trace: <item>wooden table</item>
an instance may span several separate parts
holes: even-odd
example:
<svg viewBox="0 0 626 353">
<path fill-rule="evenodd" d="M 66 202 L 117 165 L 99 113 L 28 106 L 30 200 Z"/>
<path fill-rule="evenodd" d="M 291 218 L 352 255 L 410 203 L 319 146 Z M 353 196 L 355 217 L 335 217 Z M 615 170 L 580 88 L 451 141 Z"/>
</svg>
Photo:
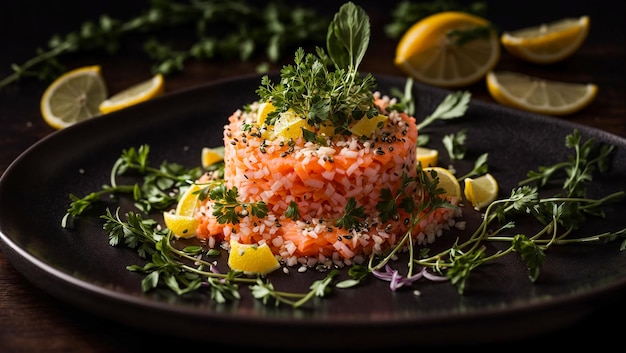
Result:
<svg viewBox="0 0 626 353">
<path fill-rule="evenodd" d="M 576 54 L 563 62 L 548 67 L 521 62 L 504 52 L 497 68 L 518 71 L 545 78 L 574 82 L 593 82 L 599 86 L 600 92 L 592 104 L 580 112 L 561 118 L 607 131 L 626 138 L 626 68 L 626 33 L 622 18 L 624 10 L 594 1 L 567 2 L 567 7 L 560 8 L 537 1 L 521 1 L 515 2 L 489 1 L 488 16 L 501 30 L 509 30 L 566 17 L 575 17 L 586 14 L 592 19 L 589 38 Z M 129 352 L 146 351 L 173 344 L 180 344 L 183 349 L 220 349 L 200 342 L 182 342 L 174 337 L 154 337 L 149 333 L 123 326 L 79 310 L 47 294 L 16 271 L 0 252 L 0 352 Z M 120 17 L 136 15 L 143 3 L 125 4 L 121 1 L 100 2 L 65 1 L 42 3 L 24 0 L 18 4 L 0 4 L 0 79 L 9 74 L 10 64 L 23 62 L 34 55 L 34 48 L 44 46 L 51 35 L 76 30 L 84 20 L 97 18 L 101 12 Z M 4 172 L 12 161 L 34 143 L 54 132 L 42 119 L 39 110 L 39 100 L 47 84 L 36 80 L 24 80 L 0 92 L 0 172 Z M 521 342 L 505 342 L 524 347 L 540 347 L 544 342 L 564 347 L 578 347 L 582 344 L 619 347 L 624 344 L 614 325 L 621 327 L 620 321 L 626 314 L 625 303 L 615 303 L 566 328 Z M 140 55 L 122 53 L 113 57 L 93 53 L 64 57 L 63 63 L 69 67 L 96 64 L 101 65 L 111 92 L 115 92 L 150 76 L 150 62 Z M 372 20 L 372 43 L 360 71 L 397 75 L 404 75 L 392 65 L 396 40 L 385 37 L 381 27 L 390 21 L 391 1 L 382 5 L 366 2 L 362 5 L 367 9 Z M 254 72 L 260 58 L 247 62 L 230 62 L 226 64 L 215 61 L 188 62 L 183 73 L 166 78 L 166 92 L 172 92 L 216 80 Z M 493 102 L 481 81 L 468 88 L 476 100 Z M 327 1 L 326 5 L 334 12 L 340 2 Z M 70 15 L 78 12 L 69 8 L 81 8 L 81 16 Z"/>
</svg>

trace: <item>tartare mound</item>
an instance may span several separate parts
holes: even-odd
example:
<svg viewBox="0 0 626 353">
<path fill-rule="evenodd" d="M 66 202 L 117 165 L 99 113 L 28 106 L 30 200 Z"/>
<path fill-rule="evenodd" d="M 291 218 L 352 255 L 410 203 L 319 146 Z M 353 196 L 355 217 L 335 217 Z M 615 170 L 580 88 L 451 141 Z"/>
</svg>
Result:
<svg viewBox="0 0 626 353">
<path fill-rule="evenodd" d="M 453 224 L 460 211 L 454 208 L 439 208 L 424 214 L 425 218 L 410 229 L 410 214 L 402 210 L 392 217 L 381 217 L 381 212 L 377 207 L 384 193 L 395 195 L 402 188 L 404 193 L 413 195 L 417 199 L 425 197 L 416 181 L 416 150 L 418 133 L 415 119 L 405 113 L 387 109 L 393 102 L 390 98 L 375 91 L 374 100 L 378 109 L 388 119 L 368 136 L 325 133 L 313 142 L 302 138 L 268 138 L 268 131 L 259 121 L 261 102 L 253 102 L 246 111 L 237 109 L 229 118 L 229 124 L 224 127 L 224 185 L 229 189 L 237 188 L 239 202 L 248 203 L 263 202 L 269 211 L 262 217 L 245 213 L 235 222 L 219 223 L 214 213 L 214 202 L 207 197 L 195 214 L 200 221 L 196 236 L 212 246 L 228 242 L 232 239 L 245 244 L 267 244 L 285 265 L 335 265 L 360 263 L 371 254 L 380 254 L 396 245 L 409 230 L 418 244 L 430 243 Z M 349 227 L 342 227 L 340 220 L 353 208 L 361 208 L 363 218 Z M 208 182 L 210 178 L 209 173 L 198 180 L 199 184 Z M 407 178 L 414 178 L 407 186 L 402 184 Z M 450 200 L 454 205 L 458 200 Z"/>
</svg>

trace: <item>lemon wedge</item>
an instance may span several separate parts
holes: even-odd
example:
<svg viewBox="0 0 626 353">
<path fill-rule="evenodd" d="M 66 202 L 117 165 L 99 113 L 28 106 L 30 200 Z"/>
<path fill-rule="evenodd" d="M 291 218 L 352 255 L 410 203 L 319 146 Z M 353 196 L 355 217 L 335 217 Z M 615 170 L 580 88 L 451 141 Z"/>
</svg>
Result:
<svg viewBox="0 0 626 353">
<path fill-rule="evenodd" d="M 201 154 L 201 163 L 203 168 L 207 168 L 211 166 L 224 160 L 224 146 L 214 148 L 204 147 Z"/>
<path fill-rule="evenodd" d="M 363 137 L 369 137 L 372 133 L 381 128 L 388 119 L 385 115 L 380 114 L 371 118 L 363 117 L 354 124 L 349 130 L 352 133 L 358 136 Z"/>
<path fill-rule="evenodd" d="M 476 178 L 468 178 L 464 179 L 464 194 L 467 201 L 471 203 L 476 210 L 480 210 L 488 206 L 498 197 L 499 187 L 497 180 L 490 174 L 488 173 Z"/>
<path fill-rule="evenodd" d="M 267 118 L 268 114 L 276 109 L 272 103 L 268 101 L 260 104 L 257 113 L 257 124 L 262 127 L 265 123 L 265 121 Z"/>
<path fill-rule="evenodd" d="M 423 168 L 429 167 L 433 167 L 437 166 L 438 160 L 438 150 L 424 147 L 418 146 L 416 150 L 416 155 L 418 163 L 422 163 L 421 164 Z"/>
<path fill-rule="evenodd" d="M 259 275 L 264 275 L 273 271 L 279 268 L 280 264 L 267 244 L 258 245 L 256 244 L 242 244 L 236 241 L 232 240 L 230 242 L 230 250 L 228 260 L 228 265 L 232 270 L 241 271 L 246 274 Z"/>
<path fill-rule="evenodd" d="M 134 85 L 112 96 L 105 100 L 99 105 L 99 109 L 102 114 L 107 114 L 148 100 L 161 95 L 164 91 L 164 80 L 162 74 L 157 74 L 150 79 Z"/>
<path fill-rule="evenodd" d="M 197 234 L 196 230 L 199 224 L 199 220 L 192 216 L 177 214 L 165 211 L 163 215 L 165 225 L 176 237 L 181 238 L 192 238 Z"/>
<path fill-rule="evenodd" d="M 594 84 L 571 83 L 547 80 L 518 73 L 506 71 L 489 72 L 486 79 L 488 90 L 493 99 L 501 104 L 531 112 L 552 115 L 567 115 L 578 111 L 589 105 L 596 98 L 598 87 Z"/>
<path fill-rule="evenodd" d="M 494 68 L 500 57 L 500 43 L 498 34 L 490 26 L 490 22 L 483 18 L 462 12 L 445 11 L 424 18 L 413 25 L 403 36 L 397 45 L 394 62 L 396 66 L 412 77 L 419 81 L 429 84 L 442 87 L 458 87 L 470 85 L 484 78 L 487 72 Z M 470 32 L 481 35 L 476 35 L 466 41 L 460 41 L 458 34 L 466 35 Z"/>
<path fill-rule="evenodd" d="M 40 101 L 40 108 L 44 121 L 50 126 L 57 129 L 61 129 L 102 114 L 98 107 L 106 98 L 108 94 L 106 85 L 101 73 L 101 67 L 96 65 L 77 68 L 62 75 L 52 82 L 45 91 Z"/>
<path fill-rule="evenodd" d="M 199 225 L 199 220 L 195 216 L 195 211 L 200 205 L 200 201 L 196 192 L 200 190 L 202 187 L 196 184 L 191 184 L 183 193 L 180 198 L 174 212 L 164 211 L 163 216 L 165 225 L 177 238 L 191 238 L 197 235 L 197 228 Z"/>
<path fill-rule="evenodd" d="M 503 33 L 500 40 L 503 46 L 508 52 L 517 57 L 533 63 L 544 64 L 551 64 L 562 60 L 570 56 L 578 50 L 584 42 L 588 35 L 590 26 L 589 16 L 583 16 L 578 18 L 565 18 L 550 23 L 546 23 L 513 31 Z"/>
<path fill-rule="evenodd" d="M 291 110 L 287 110 L 286 112 L 280 113 L 278 118 L 275 123 L 273 129 L 273 138 L 280 136 L 286 139 L 296 139 L 303 135 L 302 130 L 307 124 L 306 119 L 300 116 Z"/>
<path fill-rule="evenodd" d="M 452 197 L 461 197 L 461 192 L 460 183 L 456 177 L 450 170 L 440 167 L 427 167 L 422 169 L 432 181 L 432 177 L 438 179 L 437 188 L 441 188 L 446 192 L 442 195 Z"/>
<path fill-rule="evenodd" d="M 178 202 L 177 206 L 175 210 L 175 214 L 179 215 L 188 216 L 194 216 L 196 210 L 200 205 L 199 195 L 197 193 L 202 187 L 196 184 L 191 184 L 181 196 Z"/>
</svg>

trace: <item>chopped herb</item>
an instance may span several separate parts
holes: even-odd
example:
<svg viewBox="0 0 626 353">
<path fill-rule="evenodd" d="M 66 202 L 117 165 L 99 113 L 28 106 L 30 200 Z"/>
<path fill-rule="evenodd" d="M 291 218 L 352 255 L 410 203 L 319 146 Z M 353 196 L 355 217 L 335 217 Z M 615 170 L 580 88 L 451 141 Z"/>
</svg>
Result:
<svg viewBox="0 0 626 353">
<path fill-rule="evenodd" d="M 228 189 L 222 184 L 211 189 L 209 193 L 210 199 L 214 201 L 213 205 L 214 209 L 213 214 L 219 223 L 224 224 L 238 224 L 240 219 L 241 218 L 250 215 L 261 218 L 265 217 L 268 212 L 268 206 L 262 201 L 251 203 L 247 203 L 238 201 L 238 189 L 235 187 Z"/>
<path fill-rule="evenodd" d="M 365 212 L 365 208 L 362 206 L 357 207 L 356 201 L 354 197 L 348 199 L 345 209 L 345 213 L 340 219 L 336 221 L 335 225 L 340 228 L 348 230 L 357 227 L 360 223 L 366 216 Z"/>
<path fill-rule="evenodd" d="M 299 211 L 297 202 L 291 200 L 286 210 L 285 215 L 295 221 L 299 220 L 301 216 Z"/>
</svg>

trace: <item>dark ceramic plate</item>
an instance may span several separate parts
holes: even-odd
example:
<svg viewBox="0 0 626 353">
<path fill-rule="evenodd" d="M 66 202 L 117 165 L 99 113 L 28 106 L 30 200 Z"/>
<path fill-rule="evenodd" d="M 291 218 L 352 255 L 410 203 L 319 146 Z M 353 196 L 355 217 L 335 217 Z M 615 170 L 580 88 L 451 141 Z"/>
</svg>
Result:
<svg viewBox="0 0 626 353">
<path fill-rule="evenodd" d="M 620 252 L 618 244 L 551 247 L 539 280 L 531 284 L 524 266 L 515 254 L 480 268 L 470 278 L 465 294 L 461 296 L 450 283 L 416 283 L 421 295 L 415 296 L 412 290 L 390 291 L 387 282 L 372 280 L 357 289 L 335 290 L 331 296 L 300 309 L 265 305 L 251 298 L 246 286 L 241 288 L 242 298 L 239 302 L 219 305 L 200 294 L 185 298 L 162 292 L 142 293 L 140 283 L 143 275 L 126 271 L 126 265 L 142 263 L 134 250 L 109 246 L 100 218 L 105 206 L 75 221 L 73 230 L 63 229 L 59 224 L 69 204 L 69 194 L 84 195 L 108 183 L 108 173 L 123 149 L 150 144 L 153 165 L 165 160 L 192 167 L 199 165 L 202 146 L 220 146 L 223 126 L 232 112 L 255 100 L 260 78 L 255 76 L 219 82 L 172 94 L 56 132 L 28 149 L 7 170 L 0 181 L 0 238 L 3 252 L 24 276 L 47 292 L 92 313 L 147 330 L 220 342 L 272 347 L 321 348 L 332 342 L 334 347 L 374 347 L 418 343 L 479 342 L 529 337 L 571 324 L 595 309 L 594 303 L 607 298 L 626 285 L 626 256 Z M 609 174 L 596 179 L 589 196 L 601 196 L 623 189 L 626 178 L 626 140 L 617 136 L 555 118 L 529 114 L 479 102 L 472 102 L 464 118 L 431 125 L 420 132 L 430 136 L 431 146 L 442 149 L 441 137 L 452 132 L 467 129 L 467 160 L 472 161 L 481 153 L 489 153 L 490 172 L 498 178 L 503 197 L 532 169 L 564 160 L 573 151 L 565 147 L 565 137 L 578 128 L 586 138 L 617 146 Z M 622 229 L 626 206 L 621 203 L 607 209 L 606 220 L 592 220 L 578 233 L 592 234 Z M 436 107 L 449 92 L 415 84 L 416 117 L 419 122 Z M 275 286 L 286 290 L 305 291 L 310 282 L 322 276 L 314 271 L 286 276 L 279 271 L 273 274 Z M 391 87 L 404 88 L 404 78 L 378 76 L 379 89 L 389 95 Z M 479 216 L 467 208 L 464 213 L 470 224 L 476 224 Z M 471 167 L 471 162 L 456 163 L 461 174 Z M 454 239 L 453 235 L 438 240 L 436 244 L 450 245 Z M 446 154 L 442 153 L 442 165 L 447 165 Z"/>
</svg>

